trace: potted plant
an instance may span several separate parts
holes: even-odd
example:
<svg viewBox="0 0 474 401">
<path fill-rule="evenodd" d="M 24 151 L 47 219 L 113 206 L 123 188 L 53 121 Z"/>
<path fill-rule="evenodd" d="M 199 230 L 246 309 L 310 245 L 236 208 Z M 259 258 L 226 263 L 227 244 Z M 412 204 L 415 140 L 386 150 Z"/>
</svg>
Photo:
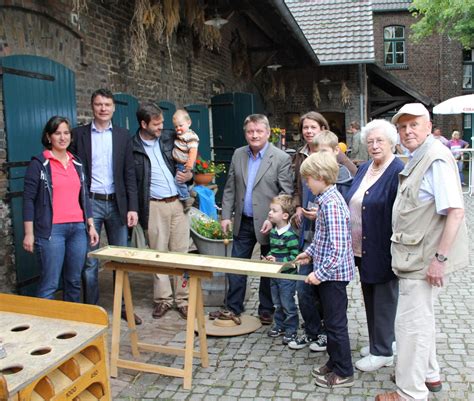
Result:
<svg viewBox="0 0 474 401">
<path fill-rule="evenodd" d="M 204 160 L 199 156 L 196 161 L 194 172 L 194 181 L 196 185 L 205 185 L 209 184 L 212 180 L 220 174 L 225 172 L 225 165 L 222 163 L 216 163 L 211 160 Z"/>
<path fill-rule="evenodd" d="M 223 232 L 219 222 L 209 217 L 196 208 L 192 207 L 188 214 L 190 222 L 190 232 L 194 243 L 199 253 L 203 255 L 226 256 L 231 256 L 232 246 L 232 230 L 226 233 Z M 221 306 L 224 302 L 226 283 L 225 274 L 220 272 L 215 272 L 212 279 L 202 281 L 202 289 L 205 306 Z"/>
</svg>

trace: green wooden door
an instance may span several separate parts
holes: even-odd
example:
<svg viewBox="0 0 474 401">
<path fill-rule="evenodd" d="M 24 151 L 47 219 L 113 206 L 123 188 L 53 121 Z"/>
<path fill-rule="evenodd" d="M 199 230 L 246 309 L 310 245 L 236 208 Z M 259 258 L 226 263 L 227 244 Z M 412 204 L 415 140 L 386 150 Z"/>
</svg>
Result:
<svg viewBox="0 0 474 401">
<path fill-rule="evenodd" d="M 17 277 L 18 292 L 27 295 L 34 295 L 39 272 L 35 257 L 23 250 L 22 245 L 24 235 L 22 217 L 22 202 L 23 180 L 26 167 L 32 156 L 42 151 L 41 139 L 42 129 L 49 118 L 55 115 L 60 115 L 69 118 L 74 127 L 76 122 L 75 77 L 74 72 L 60 64 L 46 58 L 34 56 L 18 55 L 0 58 L 3 73 L 2 78 L 5 122 L 7 141 L 7 163 L 9 178 L 9 187 L 7 196 L 11 208 L 14 237 L 15 261 Z"/>
<path fill-rule="evenodd" d="M 116 105 L 112 123 L 121 127 L 129 130 L 130 135 L 134 135 L 137 131 L 139 126 L 137 121 L 136 114 L 139 104 L 138 100 L 133 96 L 128 94 L 122 93 L 116 93 L 114 95 L 115 107 Z"/>
<path fill-rule="evenodd" d="M 191 118 L 192 122 L 191 128 L 198 134 L 199 138 L 199 153 L 203 159 L 211 159 L 210 131 L 209 118 L 209 114 L 207 105 L 197 104 L 185 106 L 185 107 Z"/>
<path fill-rule="evenodd" d="M 225 163 L 227 172 L 231 161 L 233 153 L 237 148 L 245 145 L 246 143 L 243 131 L 243 122 L 248 115 L 255 113 L 255 95 L 248 93 L 227 93 L 214 96 L 211 100 L 211 104 L 213 135 L 213 147 L 216 163 Z M 217 203 L 221 203 L 223 189 L 225 185 L 226 175 L 224 174 L 217 178 L 216 182 L 219 188 L 216 198 Z"/>
</svg>

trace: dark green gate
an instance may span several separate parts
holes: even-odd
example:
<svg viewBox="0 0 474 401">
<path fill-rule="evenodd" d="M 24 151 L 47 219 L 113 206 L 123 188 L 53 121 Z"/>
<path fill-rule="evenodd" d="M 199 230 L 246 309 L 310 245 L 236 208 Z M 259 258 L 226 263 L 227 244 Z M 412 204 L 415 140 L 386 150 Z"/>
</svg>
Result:
<svg viewBox="0 0 474 401">
<path fill-rule="evenodd" d="M 247 116 L 256 112 L 255 95 L 248 93 L 227 93 L 214 96 L 211 100 L 213 136 L 213 147 L 216 163 L 225 163 L 227 172 L 235 149 L 246 144 L 243 129 L 243 122 Z M 217 202 L 221 202 L 223 190 L 226 179 L 226 174 L 217 178 L 216 182 L 219 188 L 216 198 Z"/>
<path fill-rule="evenodd" d="M 2 77 L 5 123 L 7 138 L 7 161 L 6 165 L 9 175 L 9 191 L 7 195 L 10 202 L 14 235 L 15 261 L 16 266 L 18 290 L 20 294 L 33 295 L 39 273 L 34 256 L 25 252 L 22 247 L 24 233 L 22 218 L 22 202 L 23 180 L 26 166 L 33 155 L 42 151 L 41 132 L 48 119 L 54 115 L 61 115 L 70 119 L 73 127 L 76 123 L 75 78 L 74 72 L 60 64 L 46 58 L 34 56 L 19 55 L 0 58 Z"/>
<path fill-rule="evenodd" d="M 114 94 L 115 107 L 115 111 L 113 117 L 113 123 L 121 127 L 129 130 L 130 135 L 134 135 L 137 131 L 139 127 L 136 116 L 136 112 L 138 108 L 139 104 L 138 100 L 134 96 L 127 94 L 121 93 Z"/>
</svg>

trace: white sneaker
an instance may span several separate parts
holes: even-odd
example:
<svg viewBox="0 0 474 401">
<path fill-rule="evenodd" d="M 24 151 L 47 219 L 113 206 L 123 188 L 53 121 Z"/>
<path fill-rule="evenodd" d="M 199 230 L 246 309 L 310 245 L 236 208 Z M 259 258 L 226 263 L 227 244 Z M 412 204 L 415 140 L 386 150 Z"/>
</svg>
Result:
<svg viewBox="0 0 474 401">
<path fill-rule="evenodd" d="M 382 367 L 388 366 L 392 366 L 394 360 L 393 356 L 388 357 L 382 356 L 375 356 L 369 354 L 369 355 L 359 360 L 355 364 L 356 368 L 360 370 L 365 372 L 369 372 L 377 370 Z"/>
<path fill-rule="evenodd" d="M 360 353 L 361 356 L 364 357 L 368 356 L 370 353 L 370 348 L 369 346 L 365 346 L 361 348 Z M 392 344 L 392 350 L 394 357 L 397 353 L 396 342 L 394 341 Z"/>
</svg>

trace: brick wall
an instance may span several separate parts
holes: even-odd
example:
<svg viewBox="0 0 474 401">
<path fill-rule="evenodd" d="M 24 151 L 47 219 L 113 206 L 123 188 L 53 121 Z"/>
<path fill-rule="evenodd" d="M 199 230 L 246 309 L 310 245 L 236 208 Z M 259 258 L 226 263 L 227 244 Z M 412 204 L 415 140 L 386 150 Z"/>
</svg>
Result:
<svg viewBox="0 0 474 401">
<path fill-rule="evenodd" d="M 374 31 L 376 62 L 381 68 L 385 68 L 384 63 L 384 51 L 383 31 L 384 27 L 390 25 L 401 25 L 405 27 L 407 69 L 386 69 L 389 73 L 396 76 L 418 91 L 431 98 L 435 104 L 454 96 L 462 95 L 462 48 L 459 42 L 450 40 L 447 36 L 433 35 L 424 39 L 419 43 L 415 43 L 411 38 L 411 31 L 410 27 L 416 20 L 407 12 L 393 12 L 389 13 L 374 13 Z M 446 136 L 455 128 L 462 129 L 462 120 L 460 115 L 450 116 L 433 115 L 433 123 L 440 126 Z"/>
</svg>

